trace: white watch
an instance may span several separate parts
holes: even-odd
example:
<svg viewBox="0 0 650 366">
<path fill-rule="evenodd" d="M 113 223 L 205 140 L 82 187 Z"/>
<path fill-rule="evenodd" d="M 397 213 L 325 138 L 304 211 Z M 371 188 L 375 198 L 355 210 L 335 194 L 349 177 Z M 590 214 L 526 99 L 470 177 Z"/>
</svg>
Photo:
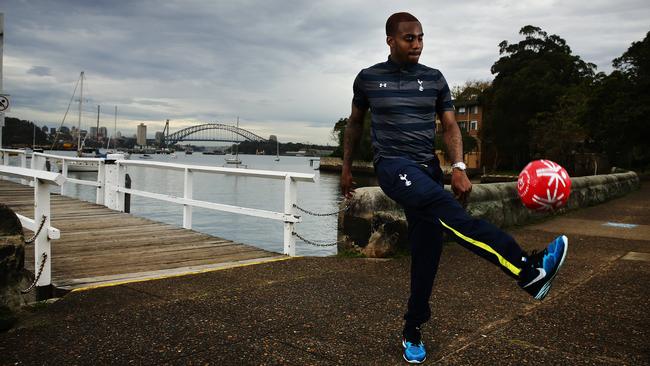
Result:
<svg viewBox="0 0 650 366">
<path fill-rule="evenodd" d="M 451 165 L 452 170 L 453 169 L 458 169 L 462 171 L 465 171 L 466 169 L 467 168 L 465 163 L 463 162 L 457 162 Z"/>
</svg>

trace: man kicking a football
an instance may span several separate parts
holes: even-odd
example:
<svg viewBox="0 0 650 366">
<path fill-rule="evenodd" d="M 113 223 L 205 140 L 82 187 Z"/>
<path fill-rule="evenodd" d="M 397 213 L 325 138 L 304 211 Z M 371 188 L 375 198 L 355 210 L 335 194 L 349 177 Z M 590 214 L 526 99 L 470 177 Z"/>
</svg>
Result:
<svg viewBox="0 0 650 366">
<path fill-rule="evenodd" d="M 348 199 L 354 191 L 351 170 L 353 152 L 360 140 L 365 113 L 370 109 L 372 124 L 372 139 L 375 169 L 381 190 L 403 207 L 408 224 L 408 238 L 411 249 L 411 282 L 402 340 L 405 360 L 411 363 L 422 363 L 426 357 L 426 351 L 421 339 L 420 326 L 429 320 L 431 313 L 429 301 L 442 247 L 442 234 L 445 230 L 461 245 L 498 266 L 518 282 L 520 287 L 540 301 L 546 296 L 554 279 L 566 256 L 568 241 L 565 235 L 558 237 L 540 253 L 526 254 L 511 236 L 489 223 L 469 216 L 458 201 L 464 202 L 473 188 L 465 173 L 461 134 L 455 118 L 450 89 L 440 71 L 418 63 L 423 46 L 423 31 L 420 22 L 410 13 L 397 13 L 390 16 L 386 23 L 386 41 L 390 49 L 388 60 L 362 70 L 354 80 L 352 110 L 345 130 L 343 167 L 341 178 L 341 190 Z M 434 151 L 435 115 L 440 116 L 446 147 L 453 162 L 451 184 L 455 197 L 443 189 L 443 174 Z"/>
</svg>

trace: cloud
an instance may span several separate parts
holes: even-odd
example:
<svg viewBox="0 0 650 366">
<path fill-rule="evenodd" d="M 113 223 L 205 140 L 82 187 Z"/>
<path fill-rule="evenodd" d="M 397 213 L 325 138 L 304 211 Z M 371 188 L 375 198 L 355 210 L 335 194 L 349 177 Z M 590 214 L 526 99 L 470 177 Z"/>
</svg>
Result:
<svg viewBox="0 0 650 366">
<path fill-rule="evenodd" d="M 31 74 L 39 76 L 50 76 L 51 74 L 51 70 L 49 67 L 41 66 L 32 66 L 26 73 Z"/>
<path fill-rule="evenodd" d="M 4 88 L 14 99 L 12 113 L 19 117 L 49 124 L 60 124 L 80 71 L 86 71 L 84 98 L 90 119 L 98 103 L 109 117 L 117 104 L 119 129 L 126 134 L 132 134 L 140 120 L 157 124 L 165 120 L 192 122 L 233 122 L 238 117 L 261 129 L 260 133 L 290 136 L 298 141 L 329 143 L 329 130 L 338 119 L 349 114 L 353 79 L 360 69 L 385 60 L 388 53 L 383 27 L 387 16 L 396 11 L 410 11 L 422 21 L 425 33 L 425 46 L 421 61 L 442 71 L 450 84 L 457 85 L 469 79 L 491 79 L 490 67 L 499 58 L 497 44 L 503 40 L 518 42 L 518 30 L 525 24 L 536 25 L 567 40 L 573 51 L 587 61 L 596 63 L 600 71 L 611 72 L 611 60 L 621 55 L 631 43 L 645 37 L 650 10 L 646 0 L 625 0 L 615 3 L 603 0 L 575 1 L 530 0 L 485 2 L 475 0 L 454 2 L 414 0 L 407 7 L 394 1 L 380 0 L 374 2 L 338 1 L 307 2 L 294 0 L 280 2 L 256 1 L 123 1 L 35 0 L 29 1 L 5 0 L 0 11 L 5 13 Z"/>
</svg>

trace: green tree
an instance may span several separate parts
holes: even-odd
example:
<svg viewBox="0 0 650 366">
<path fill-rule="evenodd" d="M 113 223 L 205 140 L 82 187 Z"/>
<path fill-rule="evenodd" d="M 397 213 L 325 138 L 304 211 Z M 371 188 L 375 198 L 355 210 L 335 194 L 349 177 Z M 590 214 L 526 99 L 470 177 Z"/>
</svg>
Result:
<svg viewBox="0 0 650 366">
<path fill-rule="evenodd" d="M 650 163 L 650 151 L 647 147 L 647 139 L 650 134 L 650 127 L 646 119 L 650 114 L 650 46 L 650 31 L 642 41 L 633 42 L 627 51 L 620 57 L 613 60 L 613 66 L 617 69 L 607 76 L 599 74 L 595 84 L 594 92 L 588 104 L 589 123 L 585 124 L 589 131 L 592 146 L 595 150 L 606 153 L 612 163 L 618 166 L 630 168 L 647 168 Z"/>
<path fill-rule="evenodd" d="M 492 85 L 484 92 L 484 122 L 480 138 L 492 159 L 495 168 L 520 169 L 534 156 L 548 156 L 549 151 L 565 150 L 565 147 L 547 150 L 547 145 L 532 141 L 533 137 L 547 142 L 552 140 L 553 131 L 552 124 L 558 124 L 560 101 L 570 105 L 572 88 L 590 81 L 594 75 L 595 65 L 582 61 L 579 56 L 573 55 L 565 40 L 556 35 L 549 35 L 539 27 L 529 25 L 521 28 L 520 33 L 525 38 L 514 45 L 504 41 L 499 44 L 500 57 L 491 68 L 491 72 L 496 75 Z"/>
<path fill-rule="evenodd" d="M 2 146 L 31 146 L 35 138 L 35 143 L 38 145 L 48 144 L 48 140 L 47 135 L 37 126 L 33 122 L 10 117 L 5 118 L 6 123 L 3 129 L 2 142 Z"/>
<path fill-rule="evenodd" d="M 363 126 L 362 135 L 358 146 L 356 147 L 354 155 L 354 160 L 372 161 L 373 157 L 373 153 L 371 139 L 371 113 L 366 113 Z M 332 136 L 336 136 L 338 142 L 338 146 L 334 151 L 331 156 L 339 157 L 343 158 L 344 138 L 345 127 L 347 126 L 348 118 L 340 118 L 335 125 L 332 132 Z"/>
<path fill-rule="evenodd" d="M 491 85 L 491 81 L 487 80 L 467 80 L 463 85 L 459 85 L 453 86 L 451 91 L 454 101 L 463 103 L 480 99 L 480 98 L 484 91 L 488 89 Z"/>
</svg>

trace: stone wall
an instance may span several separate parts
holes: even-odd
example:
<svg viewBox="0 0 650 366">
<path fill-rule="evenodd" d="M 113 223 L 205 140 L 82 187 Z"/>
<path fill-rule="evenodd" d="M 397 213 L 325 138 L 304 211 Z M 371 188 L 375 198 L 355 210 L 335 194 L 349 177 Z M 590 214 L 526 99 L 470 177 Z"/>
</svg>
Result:
<svg viewBox="0 0 650 366">
<path fill-rule="evenodd" d="M 4 204 L 0 204 L 0 331 L 10 328 L 16 320 L 16 312 L 26 303 L 27 297 L 21 294 L 20 290 L 29 286 L 29 278 L 28 273 L 24 268 L 25 247 L 22 227 L 19 220 L 13 211 Z"/>
<path fill-rule="evenodd" d="M 475 184 L 469 199 L 467 209 L 472 216 L 482 218 L 500 227 L 504 227 L 521 224 L 565 211 L 598 204 L 626 194 L 639 188 L 639 178 L 633 171 L 613 174 L 572 178 L 572 190 L 567 206 L 557 212 L 538 213 L 527 209 L 522 205 L 517 193 L 516 182 L 483 184 Z M 407 226 L 404 214 L 400 206 L 383 194 L 379 187 L 356 188 L 356 193 L 349 203 L 351 207 L 339 215 L 338 228 L 339 251 L 358 251 L 370 257 L 380 257 L 389 256 L 401 249 L 408 250 L 406 235 Z"/>
</svg>

